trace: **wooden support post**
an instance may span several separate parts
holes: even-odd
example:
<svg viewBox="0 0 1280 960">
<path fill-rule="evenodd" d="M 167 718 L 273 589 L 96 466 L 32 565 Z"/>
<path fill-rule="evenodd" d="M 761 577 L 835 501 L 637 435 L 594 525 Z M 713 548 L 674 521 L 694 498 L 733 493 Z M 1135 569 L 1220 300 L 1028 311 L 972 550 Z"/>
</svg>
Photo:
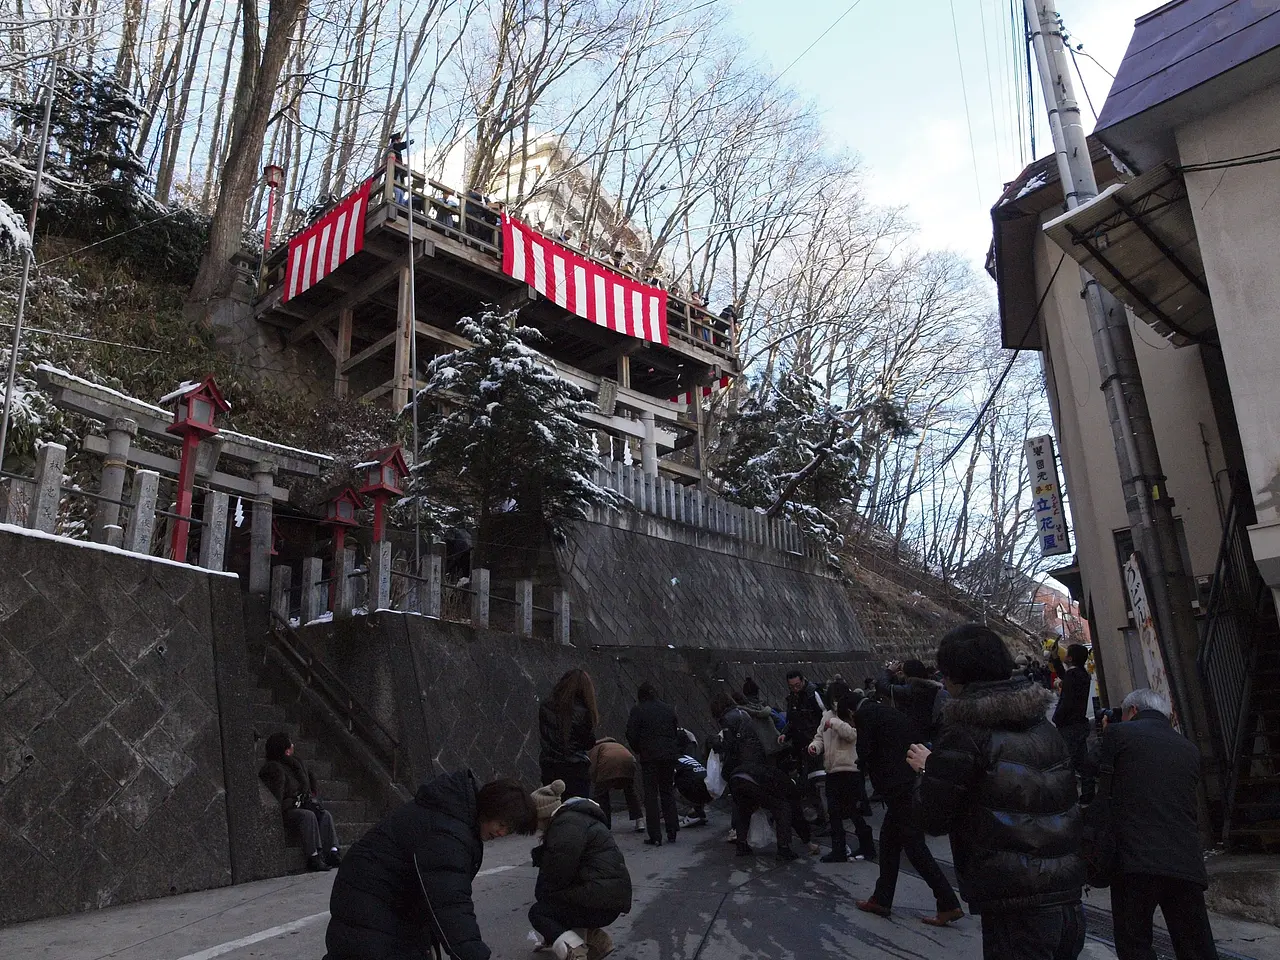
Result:
<svg viewBox="0 0 1280 960">
<path fill-rule="evenodd" d="M 155 524 L 159 477 L 159 473 L 151 470 L 137 470 L 134 474 L 130 515 L 124 542 L 124 549 L 141 554 L 149 554 Z"/>
<path fill-rule="evenodd" d="M 438 619 L 441 615 L 443 560 L 444 544 L 432 542 L 428 554 L 422 558 L 422 567 L 419 571 L 419 575 L 425 577 L 425 583 L 421 584 L 423 592 L 420 596 L 421 603 L 420 612 L 425 616 Z"/>
<path fill-rule="evenodd" d="M 219 571 L 223 569 L 228 526 L 229 498 L 225 492 L 211 491 L 205 494 L 201 520 L 200 535 L 199 564 L 202 568 Z"/>
<path fill-rule="evenodd" d="M 290 618 L 290 594 L 292 569 L 287 565 L 276 565 L 272 570 L 270 601 L 270 610 L 287 623 Z"/>
<path fill-rule="evenodd" d="M 137 423 L 131 419 L 120 417 L 109 420 L 105 426 L 108 449 L 102 468 L 100 491 L 102 496 L 118 501 L 122 499 L 130 446 L 138 430 Z M 96 542 L 107 543 L 106 527 L 119 524 L 120 504 L 105 501 L 99 501 L 95 514 L 91 538 Z"/>
<path fill-rule="evenodd" d="M 490 589 L 490 570 L 483 568 L 474 568 L 471 575 L 471 620 L 472 626 L 478 629 L 488 628 L 489 624 Z"/>
<path fill-rule="evenodd" d="M 640 418 L 644 432 L 644 436 L 641 442 L 641 450 L 642 468 L 646 475 L 653 476 L 658 476 L 658 464 L 655 419 L 653 412 L 649 411 L 641 411 Z"/>
<path fill-rule="evenodd" d="M 617 385 L 628 390 L 631 386 L 630 356 L 625 354 L 618 358 L 617 363 Z"/>
<path fill-rule="evenodd" d="M 351 355 L 353 319 L 353 311 L 350 307 L 340 310 L 338 317 L 338 328 L 334 358 L 335 366 L 334 389 L 334 396 L 339 399 L 344 398 L 348 395 L 349 385 L 349 376 L 344 370 L 344 365 Z"/>
<path fill-rule="evenodd" d="M 348 548 L 338 553 L 333 564 L 332 575 L 335 583 L 333 607 L 334 619 L 350 617 L 354 606 L 354 585 L 355 579 L 352 575 L 356 569 L 355 550 Z"/>
<path fill-rule="evenodd" d="M 411 267 L 405 266 L 400 270 L 397 304 L 397 321 L 391 403 L 392 411 L 397 414 L 408 404 L 410 397 L 411 375 L 410 367 L 411 349 L 411 339 L 414 334 L 412 322 L 413 306 L 410 299 L 412 286 Z"/>
<path fill-rule="evenodd" d="M 372 544 L 369 565 L 369 586 L 368 609 L 370 614 L 382 609 L 389 609 L 391 605 L 391 564 L 392 554 L 390 541 L 382 540 Z"/>
<path fill-rule="evenodd" d="M 272 498 L 273 480 L 277 468 L 273 461 L 265 460 L 254 464 L 251 471 L 256 490 L 252 506 L 250 551 L 249 592 L 255 594 L 266 594 L 270 588 L 271 555 L 273 542 L 272 515 L 273 511 Z"/>
<path fill-rule="evenodd" d="M 323 578 L 323 560 L 316 557 L 310 557 L 302 560 L 302 583 L 300 621 L 304 625 L 320 618 L 328 607 L 328 585 L 320 582 Z"/>
<path fill-rule="evenodd" d="M 516 598 L 518 606 L 518 614 L 517 631 L 520 636 L 525 637 L 533 636 L 533 580 L 525 579 L 516 582 Z"/>
<path fill-rule="evenodd" d="M 37 451 L 35 475 L 35 496 L 29 512 L 27 527 L 46 533 L 55 533 L 58 509 L 61 496 L 61 483 L 66 457 L 66 446 L 54 443 L 47 443 Z"/>
<path fill-rule="evenodd" d="M 567 645 L 571 643 L 570 627 L 571 623 L 571 611 L 569 593 L 567 589 L 559 588 L 554 592 L 553 607 L 553 639 L 562 644 Z"/>
</svg>

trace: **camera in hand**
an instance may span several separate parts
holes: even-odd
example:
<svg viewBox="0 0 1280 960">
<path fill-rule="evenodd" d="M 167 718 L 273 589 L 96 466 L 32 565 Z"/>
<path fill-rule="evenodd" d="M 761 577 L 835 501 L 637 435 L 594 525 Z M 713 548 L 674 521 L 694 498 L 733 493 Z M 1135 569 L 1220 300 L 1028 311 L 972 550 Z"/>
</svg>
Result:
<svg viewBox="0 0 1280 960">
<path fill-rule="evenodd" d="M 1101 711 L 1098 716 L 1100 724 L 1104 717 L 1109 724 L 1121 723 L 1123 719 L 1123 710 L 1120 708 L 1109 708 Z"/>
</svg>

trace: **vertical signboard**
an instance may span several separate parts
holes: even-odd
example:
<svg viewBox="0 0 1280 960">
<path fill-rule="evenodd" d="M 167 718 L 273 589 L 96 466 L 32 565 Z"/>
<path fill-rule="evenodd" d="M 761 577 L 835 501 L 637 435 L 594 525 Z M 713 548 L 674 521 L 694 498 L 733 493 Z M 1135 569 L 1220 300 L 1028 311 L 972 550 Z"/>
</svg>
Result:
<svg viewBox="0 0 1280 960">
<path fill-rule="evenodd" d="M 1171 706 L 1171 720 L 1175 729 L 1181 729 L 1177 713 L 1176 703 L 1168 676 L 1157 632 L 1148 598 L 1139 554 L 1135 552 L 1124 565 L 1124 577 L 1150 689 L 1166 697 Z"/>
<path fill-rule="evenodd" d="M 1071 553 L 1071 545 L 1067 529 L 1052 437 L 1048 435 L 1029 439 L 1024 443 L 1031 483 L 1037 535 L 1043 557 L 1053 556 Z"/>
</svg>

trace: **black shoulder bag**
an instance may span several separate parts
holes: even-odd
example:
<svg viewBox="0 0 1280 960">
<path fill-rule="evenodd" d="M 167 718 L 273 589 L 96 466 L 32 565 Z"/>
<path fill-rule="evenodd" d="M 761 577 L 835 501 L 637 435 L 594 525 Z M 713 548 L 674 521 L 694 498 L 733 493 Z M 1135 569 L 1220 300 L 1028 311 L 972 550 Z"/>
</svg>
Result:
<svg viewBox="0 0 1280 960">
<path fill-rule="evenodd" d="M 1086 866 L 1086 884 L 1094 888 L 1105 888 L 1111 885 L 1119 874 L 1119 847 L 1116 829 L 1116 801 L 1113 782 L 1114 768 L 1111 754 L 1108 750 L 1100 765 L 1099 782 L 1094 801 L 1086 807 L 1083 813 L 1083 833 L 1081 854 Z"/>
</svg>

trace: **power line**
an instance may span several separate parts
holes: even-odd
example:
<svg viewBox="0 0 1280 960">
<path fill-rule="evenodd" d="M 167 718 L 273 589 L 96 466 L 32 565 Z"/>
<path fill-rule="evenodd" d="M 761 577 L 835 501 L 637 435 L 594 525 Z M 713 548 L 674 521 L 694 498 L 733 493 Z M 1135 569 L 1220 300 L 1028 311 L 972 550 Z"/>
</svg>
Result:
<svg viewBox="0 0 1280 960">
<path fill-rule="evenodd" d="M 770 85 L 775 84 L 810 52 L 856 8 L 861 4 L 862 0 L 854 0 L 828 27 L 780 72 L 774 78 Z"/>
<path fill-rule="evenodd" d="M 950 0 L 950 6 L 953 31 L 961 84 L 961 89 L 964 107 L 975 180 L 975 185 L 980 205 L 982 202 L 982 189 L 976 150 L 976 146 L 968 97 L 959 37 L 958 24 L 955 9 L 955 0 Z"/>
</svg>

